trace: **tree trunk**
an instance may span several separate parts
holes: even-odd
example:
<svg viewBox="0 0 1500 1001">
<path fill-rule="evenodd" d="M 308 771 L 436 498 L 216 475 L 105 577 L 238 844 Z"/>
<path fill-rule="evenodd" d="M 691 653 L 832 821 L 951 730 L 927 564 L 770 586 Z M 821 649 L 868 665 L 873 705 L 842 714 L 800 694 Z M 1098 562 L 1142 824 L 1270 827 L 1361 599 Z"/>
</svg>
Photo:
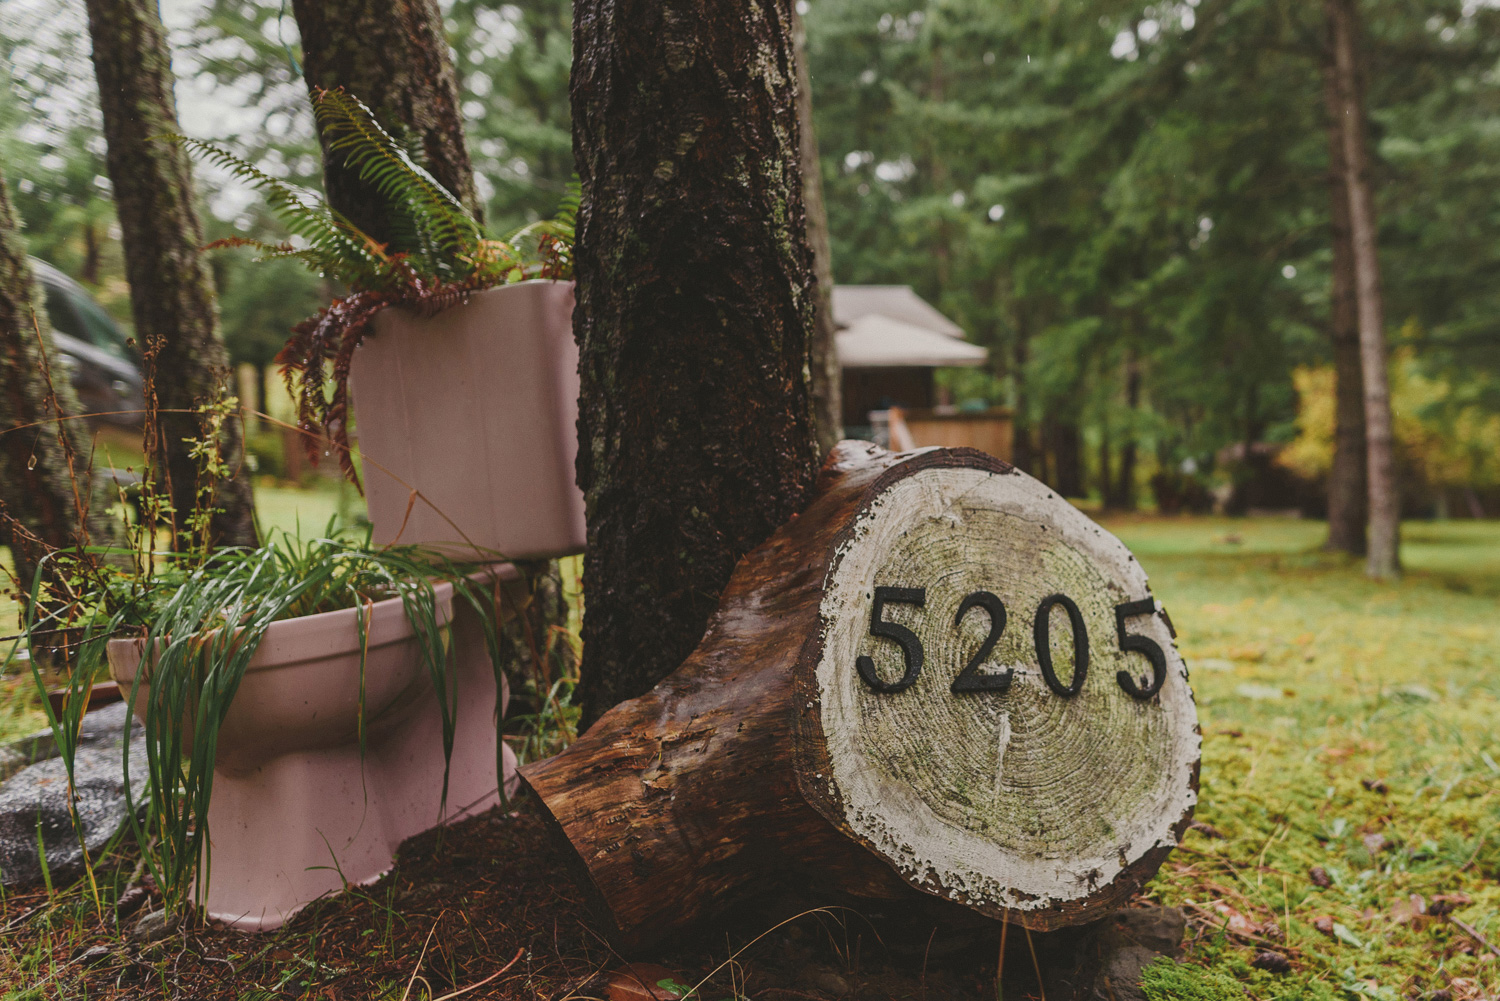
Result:
<svg viewBox="0 0 1500 1001">
<path fill-rule="evenodd" d="M 1339 96 L 1345 183 L 1348 191 L 1365 415 L 1369 520 L 1367 573 L 1374 578 L 1388 578 L 1399 574 L 1399 533 L 1400 499 L 1395 470 L 1393 423 L 1390 405 L 1381 280 L 1377 249 L 1378 229 L 1370 172 L 1366 116 L 1359 79 L 1358 20 L 1354 0 L 1324 0 Z"/>
<path fill-rule="evenodd" d="M 1054 418 L 1052 424 L 1052 447 L 1055 488 L 1063 497 L 1084 497 L 1083 459 L 1081 435 L 1075 423 Z"/>
<path fill-rule="evenodd" d="M 101 262 L 101 249 L 98 229 L 92 220 L 83 222 L 83 235 L 85 247 L 85 255 L 80 274 L 81 279 L 88 285 L 95 286 L 99 285 Z"/>
<path fill-rule="evenodd" d="M 1098 460 L 1099 464 L 1099 482 L 1101 505 L 1106 510 L 1116 507 L 1118 502 L 1114 492 L 1115 484 L 1111 476 L 1111 442 L 1110 429 L 1107 422 L 1101 422 Z"/>
<path fill-rule="evenodd" d="M 1201 742 L 1185 669 L 1143 571 L 1123 545 L 1037 481 L 971 448 L 895 455 L 864 443 L 844 442 L 830 455 L 810 506 L 739 562 L 699 647 L 665 683 L 608 713 L 564 753 L 526 767 L 522 773 L 577 851 L 624 939 L 638 942 L 695 926 L 746 895 L 791 886 L 828 901 L 893 900 L 908 911 L 945 901 L 950 920 L 963 908 L 1039 931 L 1081 924 L 1122 903 L 1157 870 L 1192 817 Z"/>
<path fill-rule="evenodd" d="M 817 448 L 809 372 L 809 343 L 815 323 L 815 281 L 803 209 L 790 0 L 748 7 L 701 5 L 678 0 L 584 0 L 575 4 L 572 98 L 575 157 L 584 191 L 576 251 L 581 382 L 578 474 L 588 510 L 587 601 L 581 686 L 585 726 L 618 702 L 648 690 L 681 663 L 696 645 L 736 562 L 800 508 L 815 477 Z"/>
<path fill-rule="evenodd" d="M 112 530 L 103 505 L 93 505 L 85 428 L 79 421 L 58 419 L 82 413 L 65 370 L 58 364 L 46 311 L 40 304 L 4 176 L 0 174 L 0 545 L 9 546 L 24 608 L 40 560 L 47 550 L 111 541 Z"/>
<path fill-rule="evenodd" d="M 836 330 L 832 307 L 833 279 L 829 230 L 824 201 L 818 147 L 813 124 L 810 74 L 807 57 L 805 27 L 793 8 L 793 17 L 797 75 L 797 113 L 801 137 L 799 159 L 806 218 L 807 240 L 812 252 L 817 285 L 814 327 L 811 346 L 811 384 L 819 455 L 826 455 L 843 436 L 842 422 L 841 371 L 837 353 Z"/>
<path fill-rule="evenodd" d="M 188 542 L 186 519 L 197 503 L 198 467 L 183 440 L 201 435 L 199 416 L 191 411 L 222 393 L 230 377 L 228 354 L 221 339 L 211 277 L 199 249 L 203 243 L 187 156 L 179 147 L 154 137 L 178 132 L 169 52 L 156 4 L 147 0 L 86 0 L 107 147 L 107 161 L 120 225 L 136 335 L 146 364 L 147 404 L 160 412 L 149 416 L 147 451 L 166 478 L 180 545 Z M 216 483 L 211 505 L 218 510 L 207 529 L 210 545 L 257 545 L 250 481 L 243 466 L 242 427 L 237 418 L 226 421 L 219 448 L 235 472 Z"/>
<path fill-rule="evenodd" d="M 1012 349 L 1012 376 L 1014 391 L 1012 419 L 1013 423 L 1013 464 L 1019 469 L 1044 481 L 1048 479 L 1044 469 L 1045 459 L 1038 465 L 1038 446 L 1030 421 L 1028 406 L 1029 395 L 1026 391 L 1026 373 L 1028 358 L 1028 333 L 1024 314 L 1018 304 L 1014 312 L 1015 325 Z"/>
<path fill-rule="evenodd" d="M 380 121 L 423 165 L 479 219 L 483 219 L 466 144 L 453 62 L 437 0 L 292 0 L 301 38 L 305 77 L 309 87 L 342 88 L 365 103 Z M 383 201 L 374 186 L 344 167 L 339 156 L 330 157 L 324 144 L 324 184 L 329 202 L 365 233 L 388 243 L 395 236 Z"/>
<path fill-rule="evenodd" d="M 1133 357 L 1126 362 L 1126 400 L 1129 418 L 1125 432 L 1125 440 L 1120 449 L 1120 460 L 1116 491 L 1118 507 L 1122 510 L 1133 511 L 1137 508 L 1136 477 L 1137 448 L 1135 416 L 1140 402 L 1141 375 L 1139 362 Z"/>
<path fill-rule="evenodd" d="M 1331 31 L 1323 52 L 1323 76 L 1329 160 L 1330 233 L 1332 253 L 1332 280 L 1330 304 L 1330 328 L 1336 384 L 1334 453 L 1328 481 L 1328 536 L 1325 549 L 1365 555 L 1367 498 L 1364 397 L 1358 312 L 1355 297 L 1355 267 L 1350 225 L 1350 206 L 1343 141 L 1344 110 L 1334 51 L 1334 41 Z"/>
</svg>

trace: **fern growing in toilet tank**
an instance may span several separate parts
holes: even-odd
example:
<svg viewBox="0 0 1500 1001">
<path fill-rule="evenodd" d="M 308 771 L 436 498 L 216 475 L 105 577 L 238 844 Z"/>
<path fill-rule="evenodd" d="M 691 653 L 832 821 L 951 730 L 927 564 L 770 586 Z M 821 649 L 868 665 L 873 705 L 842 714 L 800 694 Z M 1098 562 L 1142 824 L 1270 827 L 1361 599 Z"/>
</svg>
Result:
<svg viewBox="0 0 1500 1001">
<path fill-rule="evenodd" d="M 214 144 L 182 136 L 165 137 L 199 154 L 263 195 L 271 211 L 286 225 L 294 240 L 278 245 L 238 237 L 217 241 L 209 248 L 245 246 L 260 250 L 263 259 L 292 258 L 349 289 L 347 293 L 294 328 L 278 358 L 303 427 L 327 432 L 344 474 L 358 485 L 348 434 L 348 375 L 352 357 L 378 311 L 395 305 L 430 315 L 464 301 L 475 291 L 529 279 L 571 280 L 574 227 L 579 204 L 579 185 L 570 184 L 553 218 L 533 223 L 501 239 L 490 238 L 462 204 L 405 151 L 358 99 L 338 88 L 313 92 L 314 113 L 331 155 L 339 156 L 382 194 L 397 237 L 389 245 L 370 237 L 333 209 L 316 193 L 289 184 Z M 305 439 L 310 459 L 317 464 L 321 443 L 316 435 Z"/>
</svg>

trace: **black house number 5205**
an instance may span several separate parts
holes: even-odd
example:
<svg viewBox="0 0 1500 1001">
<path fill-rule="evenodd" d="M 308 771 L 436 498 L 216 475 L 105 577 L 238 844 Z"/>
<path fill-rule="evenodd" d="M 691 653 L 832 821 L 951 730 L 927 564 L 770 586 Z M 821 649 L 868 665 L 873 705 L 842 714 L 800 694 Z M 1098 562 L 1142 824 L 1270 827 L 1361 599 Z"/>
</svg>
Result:
<svg viewBox="0 0 1500 1001">
<path fill-rule="evenodd" d="M 1089 668 L 1089 641 L 1081 610 L 1072 599 L 1058 592 L 1041 600 L 1033 619 L 1033 639 L 1042 676 L 1048 688 L 1063 698 L 1075 696 L 1082 690 Z M 924 665 L 924 650 L 919 637 L 912 630 L 882 617 L 887 603 L 925 607 L 925 588 L 875 587 L 869 634 L 898 643 L 902 652 L 904 671 L 900 679 L 890 683 L 878 677 L 871 656 L 858 656 L 855 666 L 862 680 L 876 692 L 891 694 L 906 690 L 916 682 Z M 987 614 L 990 626 L 987 637 L 949 687 L 954 694 L 1008 691 L 1014 677 L 1014 667 L 998 673 L 980 673 L 979 669 L 993 651 L 1007 624 L 1007 610 L 999 597 L 981 589 L 964 597 L 953 623 L 956 629 L 976 607 Z M 1143 654 L 1152 667 L 1151 681 L 1143 687 L 1128 671 L 1120 670 L 1115 677 L 1123 690 L 1137 700 L 1149 699 L 1159 693 L 1168 673 L 1165 653 L 1159 644 L 1149 637 L 1127 632 L 1127 619 L 1156 614 L 1156 602 L 1150 597 L 1114 606 L 1119 650 Z M 1065 610 L 1074 639 L 1073 670 L 1068 683 L 1063 684 L 1053 663 L 1050 643 L 1051 611 L 1057 606 Z"/>
</svg>

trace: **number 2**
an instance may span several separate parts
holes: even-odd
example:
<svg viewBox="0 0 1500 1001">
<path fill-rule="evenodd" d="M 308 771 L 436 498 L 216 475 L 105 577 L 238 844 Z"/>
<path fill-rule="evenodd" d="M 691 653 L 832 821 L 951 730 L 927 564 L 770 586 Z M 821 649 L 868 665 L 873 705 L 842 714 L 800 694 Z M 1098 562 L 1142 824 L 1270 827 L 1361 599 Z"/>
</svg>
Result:
<svg viewBox="0 0 1500 1001">
<path fill-rule="evenodd" d="M 999 673 L 981 674 L 978 669 L 986 661 L 1004 630 L 1007 614 L 1003 603 L 995 594 L 981 590 L 968 595 L 961 604 L 954 622 L 955 629 L 960 626 L 967 612 L 974 607 L 981 607 L 988 613 L 990 624 L 989 633 L 971 660 L 951 684 L 950 691 L 955 694 L 974 692 L 994 692 L 1005 693 L 1013 682 L 1014 668 L 1008 668 Z"/>
</svg>

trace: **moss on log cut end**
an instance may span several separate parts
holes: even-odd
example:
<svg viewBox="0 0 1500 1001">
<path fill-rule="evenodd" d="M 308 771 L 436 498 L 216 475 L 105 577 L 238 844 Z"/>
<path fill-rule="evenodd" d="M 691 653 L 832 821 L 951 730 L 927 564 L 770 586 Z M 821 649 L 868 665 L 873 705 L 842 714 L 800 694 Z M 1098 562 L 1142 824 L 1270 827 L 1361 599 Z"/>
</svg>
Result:
<svg viewBox="0 0 1500 1001">
<path fill-rule="evenodd" d="M 1121 649 L 1115 608 L 1149 598 L 1146 576 L 1124 545 L 1037 481 L 1015 470 L 933 466 L 901 478 L 875 494 L 850 527 L 829 571 L 821 608 L 822 648 L 816 671 L 819 723 L 829 771 L 802 776 L 805 791 L 822 812 L 886 859 L 912 884 L 986 911 L 1010 913 L 1036 928 L 1067 922 L 1064 914 L 1106 889 L 1119 875 L 1170 851 L 1195 802 L 1200 739 L 1186 673 L 1162 614 L 1126 616 L 1126 635 L 1150 639 L 1162 652 L 1167 672 L 1159 691 L 1147 698 L 1154 667 L 1146 654 Z M 910 656 L 898 639 L 881 638 L 882 622 L 908 629 L 922 651 L 922 668 L 911 680 Z M 879 690 L 856 667 L 862 656 L 880 685 L 901 691 Z M 883 602 L 878 623 L 872 614 L 878 592 L 897 599 Z M 1043 676 L 1041 646 L 1049 653 L 1053 678 Z M 1119 672 L 1133 679 L 1136 694 L 1126 691 Z"/>
</svg>

